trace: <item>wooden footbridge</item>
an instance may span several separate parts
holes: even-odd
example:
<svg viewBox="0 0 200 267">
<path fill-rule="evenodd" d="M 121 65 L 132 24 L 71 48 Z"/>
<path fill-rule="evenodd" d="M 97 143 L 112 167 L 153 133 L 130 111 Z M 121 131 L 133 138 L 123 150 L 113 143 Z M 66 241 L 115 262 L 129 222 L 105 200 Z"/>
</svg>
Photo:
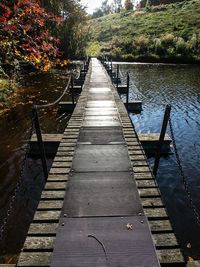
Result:
<svg viewBox="0 0 200 267">
<path fill-rule="evenodd" d="M 61 141 L 51 169 L 39 204 L 22 250 L 17 266 L 22 266 L 83 267 L 97 267 L 118 266 L 129 267 L 186 266 L 167 214 L 157 185 L 147 163 L 146 158 L 136 133 L 127 113 L 126 109 L 103 66 L 97 59 L 92 59 L 81 94 Z"/>
</svg>

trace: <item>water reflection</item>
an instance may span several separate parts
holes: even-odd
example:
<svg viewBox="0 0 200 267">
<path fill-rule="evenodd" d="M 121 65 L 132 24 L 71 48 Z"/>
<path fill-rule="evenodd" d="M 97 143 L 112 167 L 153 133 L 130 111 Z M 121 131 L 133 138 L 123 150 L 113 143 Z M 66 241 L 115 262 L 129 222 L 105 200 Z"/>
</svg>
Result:
<svg viewBox="0 0 200 267">
<path fill-rule="evenodd" d="M 60 71 L 55 71 L 50 73 L 33 75 L 25 78 L 22 86 L 18 87 L 18 93 L 15 99 L 15 106 L 2 116 L 0 118 L 0 134 L 1 138 L 0 147 L 1 152 L 0 155 L 0 224 L 1 226 L 8 210 L 10 201 L 17 183 L 19 181 L 20 173 L 26 151 L 26 144 L 30 137 L 31 123 L 31 108 L 33 102 L 39 104 L 55 101 L 62 93 L 67 83 L 68 79 L 66 72 Z M 14 203 L 13 211 L 9 219 L 6 230 L 3 236 L 3 243 L 0 239 L 0 262 L 4 262 L 2 256 L 10 254 L 17 254 L 21 248 L 23 244 L 29 224 L 31 221 L 35 210 L 37 206 L 44 183 L 43 173 L 40 159 L 27 159 L 26 166 L 21 184 L 17 194 L 17 197 Z M 39 116 L 42 127 L 42 131 L 48 133 L 62 133 L 69 118 L 69 114 L 57 114 L 57 106 L 54 107 L 39 111 Z M 48 170 L 52 163 L 52 159 L 48 159 Z M 66 100 L 70 100 L 70 96 L 66 95 Z"/>
<path fill-rule="evenodd" d="M 178 148 L 184 171 L 188 179 L 189 187 L 191 191 L 192 197 L 199 213 L 200 214 L 200 126 L 200 66 L 184 65 L 143 64 L 124 64 L 119 66 L 124 77 L 127 71 L 130 71 L 131 83 L 130 98 L 134 98 L 138 90 L 145 96 L 142 113 L 137 115 L 129 114 L 135 125 L 137 132 L 159 132 L 164 114 L 164 104 L 169 102 L 172 106 L 172 121 Z M 185 255 L 200 259 L 200 227 L 197 223 L 193 212 L 191 209 L 176 162 L 174 154 L 164 158 L 162 158 L 157 179 L 160 189 L 174 228 L 178 238 L 181 243 Z M 155 159 L 150 157 L 149 161 L 152 166 Z"/>
</svg>

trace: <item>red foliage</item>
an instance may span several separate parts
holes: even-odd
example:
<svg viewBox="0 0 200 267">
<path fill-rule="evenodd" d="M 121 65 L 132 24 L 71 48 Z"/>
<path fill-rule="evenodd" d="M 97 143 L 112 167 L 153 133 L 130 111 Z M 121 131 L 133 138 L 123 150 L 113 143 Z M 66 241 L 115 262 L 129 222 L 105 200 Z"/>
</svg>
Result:
<svg viewBox="0 0 200 267">
<path fill-rule="evenodd" d="M 46 71 L 52 66 L 59 54 L 59 52 L 57 47 L 59 40 L 50 33 L 53 26 L 55 29 L 62 22 L 62 18 L 46 12 L 42 7 L 41 9 L 40 1 L 36 0 L 17 0 L 11 1 L 7 0 L 3 0 L 0 6 L 0 59 L 5 62 L 6 58 L 6 53 L 9 48 L 9 53 L 12 57 L 28 61 L 35 65 L 37 67 Z"/>
</svg>

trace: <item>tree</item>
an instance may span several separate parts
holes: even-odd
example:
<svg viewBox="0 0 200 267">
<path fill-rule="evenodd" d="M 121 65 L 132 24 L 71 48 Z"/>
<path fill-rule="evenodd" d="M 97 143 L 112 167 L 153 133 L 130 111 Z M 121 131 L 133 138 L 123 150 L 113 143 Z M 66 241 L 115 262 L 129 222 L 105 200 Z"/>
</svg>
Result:
<svg viewBox="0 0 200 267">
<path fill-rule="evenodd" d="M 95 10 L 92 15 L 93 18 L 102 17 L 100 16 L 108 15 L 111 11 L 111 7 L 108 3 L 108 0 L 104 0 L 99 8 L 95 9 Z"/>
<path fill-rule="evenodd" d="M 132 10 L 133 8 L 133 4 L 131 0 L 125 0 L 125 4 L 123 5 L 125 5 L 125 9 L 128 10 Z"/>
<path fill-rule="evenodd" d="M 120 0 L 114 0 L 114 2 L 115 12 L 118 13 L 121 11 L 122 7 L 122 1 Z"/>
<path fill-rule="evenodd" d="M 3 0 L 0 4 L 0 23 L 0 61 L 4 63 L 12 63 L 15 59 L 20 60 L 24 60 L 31 63 L 42 70 L 46 71 L 55 63 L 59 53 L 58 46 L 59 40 L 52 35 L 51 28 L 56 27 L 61 24 L 63 20 L 61 16 L 56 16 L 45 11 L 41 6 L 39 0 Z"/>
</svg>

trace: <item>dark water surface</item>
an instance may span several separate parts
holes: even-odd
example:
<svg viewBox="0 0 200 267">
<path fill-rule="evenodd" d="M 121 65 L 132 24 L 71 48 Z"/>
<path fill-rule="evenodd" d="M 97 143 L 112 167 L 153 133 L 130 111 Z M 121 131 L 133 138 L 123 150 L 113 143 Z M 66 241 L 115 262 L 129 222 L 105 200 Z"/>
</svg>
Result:
<svg viewBox="0 0 200 267">
<path fill-rule="evenodd" d="M 193 201 L 200 216 L 200 66 L 184 65 L 141 64 L 124 64 L 120 64 L 121 72 L 125 77 L 126 71 L 130 72 L 131 81 L 130 98 L 134 99 L 139 89 L 144 96 L 143 111 L 138 115 L 130 114 L 138 133 L 143 132 L 159 132 L 161 127 L 165 104 L 168 103 L 172 105 L 171 117 L 176 141 L 184 172 L 187 178 Z M 173 226 L 185 254 L 194 258 L 200 259 L 200 225 L 196 224 L 196 219 L 192 210 L 179 172 L 174 154 L 161 159 L 157 180 Z M 154 162 L 153 157 L 148 159 L 152 167 Z"/>
<path fill-rule="evenodd" d="M 31 111 L 32 103 L 42 104 L 49 103 L 56 100 L 62 93 L 67 83 L 68 79 L 66 71 L 56 71 L 46 74 L 34 74 L 24 78 L 23 82 L 23 86 L 19 86 L 16 101 L 16 106 L 0 117 L 0 135 L 1 139 L 0 144 L 0 223 L 2 226 L 3 220 L 6 216 L 10 201 L 17 183 L 23 163 L 24 156 L 26 152 L 26 145 L 31 133 Z M 13 261 L 11 256 L 18 253 L 24 241 L 29 224 L 31 221 L 39 200 L 41 192 L 45 183 L 40 159 L 31 159 L 29 158 L 26 163 L 21 185 L 18 191 L 16 200 L 14 201 L 14 205 L 5 230 L 0 240 L 0 262 Z M 69 118 L 69 114 L 61 114 L 57 113 L 57 106 L 39 111 L 40 122 L 44 133 L 62 133 Z M 53 159 L 48 159 L 48 168 L 50 168 Z M 64 98 L 69 100 L 69 95 Z"/>
</svg>

